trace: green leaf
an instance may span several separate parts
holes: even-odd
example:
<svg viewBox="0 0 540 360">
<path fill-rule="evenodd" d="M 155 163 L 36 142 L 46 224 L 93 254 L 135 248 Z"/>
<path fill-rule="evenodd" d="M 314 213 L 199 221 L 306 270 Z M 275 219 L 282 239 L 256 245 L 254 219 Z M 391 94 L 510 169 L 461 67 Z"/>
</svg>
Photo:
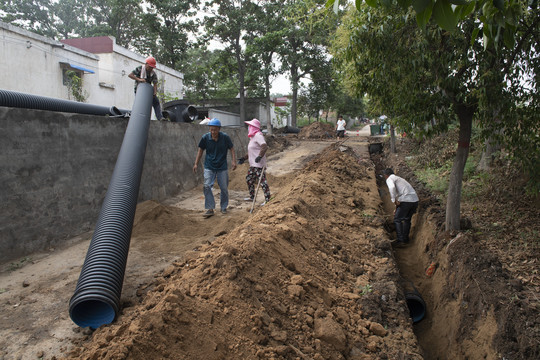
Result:
<svg viewBox="0 0 540 360">
<path fill-rule="evenodd" d="M 470 2 L 467 0 L 449 0 L 450 3 L 456 5 L 467 5 L 473 3 L 474 5 L 474 2 Z"/>
<path fill-rule="evenodd" d="M 479 28 L 475 28 L 472 33 L 470 45 L 471 45 L 471 47 L 473 46 L 475 41 L 476 41 L 476 37 L 477 38 L 480 31 L 480 29 Z"/>
<path fill-rule="evenodd" d="M 423 12 L 432 4 L 432 0 L 412 0 L 412 4 L 413 8 L 416 12 L 418 14 Z"/>
<path fill-rule="evenodd" d="M 491 43 L 490 38 L 486 35 L 485 31 L 483 34 L 483 38 L 484 50 L 487 50 L 489 46 Z"/>
<path fill-rule="evenodd" d="M 355 3 L 357 9 L 359 9 L 361 7 L 362 1 L 363 0 L 356 0 Z"/>
<path fill-rule="evenodd" d="M 458 18 L 454 12 L 453 12 L 451 4 L 448 0 L 437 0 L 433 8 L 433 16 L 438 25 L 445 30 L 450 31 L 454 31 L 458 22 Z"/>
<path fill-rule="evenodd" d="M 498 9 L 501 11 L 504 11 L 504 0 L 493 0 L 493 5 Z"/>
<path fill-rule="evenodd" d="M 462 6 L 457 6 L 456 8 L 456 12 L 460 11 L 459 12 L 459 15 L 460 19 L 463 19 L 469 15 L 473 12 L 475 8 L 475 3 L 473 2 L 471 2 L 467 4 Z"/>
<path fill-rule="evenodd" d="M 326 4 L 325 5 L 326 8 L 328 9 L 333 5 L 336 0 L 327 0 Z"/>
<path fill-rule="evenodd" d="M 424 30 L 431 16 L 432 12 L 432 11 L 431 7 L 428 7 L 425 11 L 416 14 L 416 18 L 418 26 Z"/>
<path fill-rule="evenodd" d="M 412 1 L 413 0 L 397 0 L 398 3 L 402 8 L 407 9 L 410 5 L 411 7 Z"/>
<path fill-rule="evenodd" d="M 366 0 L 366 2 L 369 6 L 373 7 L 377 7 L 377 0 Z"/>
</svg>

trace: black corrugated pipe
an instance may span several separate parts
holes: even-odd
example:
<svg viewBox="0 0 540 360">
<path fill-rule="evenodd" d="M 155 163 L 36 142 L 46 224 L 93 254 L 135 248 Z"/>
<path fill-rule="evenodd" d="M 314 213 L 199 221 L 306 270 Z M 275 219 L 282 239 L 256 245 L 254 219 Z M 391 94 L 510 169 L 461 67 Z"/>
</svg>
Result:
<svg viewBox="0 0 540 360">
<path fill-rule="evenodd" d="M 86 114 L 103 116 L 107 115 L 117 117 L 125 116 L 130 112 L 127 110 L 119 109 L 114 106 L 110 107 L 95 105 L 60 99 L 52 98 L 5 90 L 0 89 L 0 106 L 9 107 L 44 110 L 62 112 Z"/>
<path fill-rule="evenodd" d="M 425 302 L 420 293 L 415 286 L 412 281 L 402 279 L 402 285 L 404 289 L 406 301 L 413 323 L 417 323 L 425 317 L 426 313 L 426 306 Z"/>
<path fill-rule="evenodd" d="M 192 122 L 198 118 L 198 113 L 197 109 L 193 106 L 189 105 L 185 100 L 174 100 L 164 104 L 163 107 L 164 108 L 163 115 L 172 122 L 185 122 L 187 123 Z"/>
<path fill-rule="evenodd" d="M 141 83 L 138 87 L 133 107 L 124 138 L 88 251 L 80 275 L 75 292 L 70 301 L 69 311 L 71 319 L 80 327 L 88 327 L 95 329 L 102 325 L 111 323 L 116 317 L 119 311 L 121 293 L 140 183 L 148 135 L 152 105 L 153 87 L 149 84 Z"/>
</svg>

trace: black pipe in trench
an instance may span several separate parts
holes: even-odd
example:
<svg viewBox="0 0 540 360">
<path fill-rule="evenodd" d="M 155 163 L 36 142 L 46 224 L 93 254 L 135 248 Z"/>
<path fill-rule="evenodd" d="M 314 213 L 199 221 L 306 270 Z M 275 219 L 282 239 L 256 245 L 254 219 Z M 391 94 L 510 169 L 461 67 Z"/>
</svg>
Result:
<svg viewBox="0 0 540 360">
<path fill-rule="evenodd" d="M 89 247 L 74 294 L 70 300 L 69 309 L 70 316 L 74 323 L 81 327 L 88 327 L 95 329 L 102 325 L 111 323 L 116 317 L 120 308 L 120 299 L 137 201 L 146 148 L 152 105 L 153 87 L 149 84 L 141 83 L 138 87 L 133 107 L 124 138 L 110 182 Z"/>
<path fill-rule="evenodd" d="M 119 109 L 114 106 L 110 107 L 96 105 L 67 100 L 60 99 L 41 96 L 0 89 L 0 106 L 9 107 L 44 110 L 62 112 L 85 114 L 104 116 L 106 115 L 118 117 L 126 116 L 129 110 Z"/>
</svg>

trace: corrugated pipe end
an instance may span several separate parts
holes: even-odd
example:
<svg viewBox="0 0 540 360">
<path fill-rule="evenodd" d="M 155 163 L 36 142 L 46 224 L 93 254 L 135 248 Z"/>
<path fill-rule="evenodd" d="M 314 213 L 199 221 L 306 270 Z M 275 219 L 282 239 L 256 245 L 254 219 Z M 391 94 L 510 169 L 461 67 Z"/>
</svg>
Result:
<svg viewBox="0 0 540 360">
<path fill-rule="evenodd" d="M 414 323 L 421 321 L 424 317 L 426 313 L 426 305 L 422 297 L 417 293 L 406 293 L 405 296 L 407 305 L 409 309 L 410 315 Z"/>
<path fill-rule="evenodd" d="M 96 329 L 103 325 L 112 323 L 115 319 L 119 311 L 118 303 L 111 299 L 114 295 L 105 291 L 101 288 L 93 288 L 89 289 L 86 289 L 80 293 L 75 294 L 70 301 L 70 310 L 69 308 L 70 317 L 74 323 L 80 327 L 89 327 L 92 329 Z"/>
</svg>

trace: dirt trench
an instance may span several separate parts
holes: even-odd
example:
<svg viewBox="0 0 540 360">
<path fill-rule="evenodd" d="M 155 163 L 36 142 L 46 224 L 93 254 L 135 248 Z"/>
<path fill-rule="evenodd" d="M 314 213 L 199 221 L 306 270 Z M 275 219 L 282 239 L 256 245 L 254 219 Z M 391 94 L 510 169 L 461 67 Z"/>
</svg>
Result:
<svg viewBox="0 0 540 360">
<path fill-rule="evenodd" d="M 409 181 L 417 191 L 420 197 L 419 210 L 413 218 L 411 233 L 411 242 L 407 247 L 394 249 L 395 258 L 402 278 L 413 283 L 425 301 L 426 317 L 412 326 L 425 359 L 532 359 L 540 357 L 540 347 L 538 342 L 539 324 L 538 312 L 526 299 L 516 295 L 524 287 L 505 270 L 497 256 L 489 251 L 481 239 L 472 231 L 450 232 L 444 231 L 444 210 L 441 205 L 416 178 L 405 162 L 402 154 L 392 155 L 387 152 L 372 156 L 378 174 L 386 167 L 392 167 L 396 173 Z M 385 181 L 379 176 L 378 184 L 386 219 L 386 228 L 391 238 L 396 238 L 392 223 L 394 207 L 390 200 Z"/>
<path fill-rule="evenodd" d="M 249 216 L 240 225 L 217 236 L 214 241 L 201 246 L 167 268 L 140 295 L 140 304 L 127 305 L 115 324 L 97 329 L 87 340 L 79 341 L 67 356 L 71 359 L 143 359 L 154 358 L 201 359 L 422 359 L 403 294 L 398 285 L 398 274 L 389 241 L 383 226 L 373 164 L 369 159 L 366 143 L 350 141 L 346 144 L 333 143 L 281 186 L 272 201 Z"/>
<path fill-rule="evenodd" d="M 507 301 L 512 295 L 500 285 L 509 280 L 494 257 L 479 250 L 474 239 L 441 232 L 443 211 L 400 162 L 383 156 L 369 158 L 367 140 L 351 138 L 344 142 L 306 142 L 270 157 L 269 182 L 274 198 L 269 204 L 260 207 L 258 200 L 253 215 L 248 212 L 250 205 L 244 202 L 246 166 L 231 172 L 230 190 L 231 204 L 229 214 L 202 219 L 202 191 L 197 189 L 161 204 L 151 201 L 138 204 L 122 297 L 122 311 L 116 321 L 93 332 L 76 327 L 68 318 L 67 305 L 74 289 L 90 236 L 86 233 L 75 246 L 35 257 L 22 268 L 0 273 L 2 316 L 0 330 L 0 359 L 150 359 L 159 358 L 182 359 L 492 359 L 538 359 L 538 347 L 526 331 L 532 327 L 523 303 Z M 414 220 L 412 246 L 402 249 L 391 249 L 388 223 L 390 207 L 375 176 L 387 163 L 411 181 L 422 197 L 420 209 Z M 402 286 L 404 277 L 413 282 L 426 301 L 427 315 L 420 323 L 412 325 Z M 425 276 L 425 268 L 433 262 L 438 265 L 432 277 Z"/>
</svg>

